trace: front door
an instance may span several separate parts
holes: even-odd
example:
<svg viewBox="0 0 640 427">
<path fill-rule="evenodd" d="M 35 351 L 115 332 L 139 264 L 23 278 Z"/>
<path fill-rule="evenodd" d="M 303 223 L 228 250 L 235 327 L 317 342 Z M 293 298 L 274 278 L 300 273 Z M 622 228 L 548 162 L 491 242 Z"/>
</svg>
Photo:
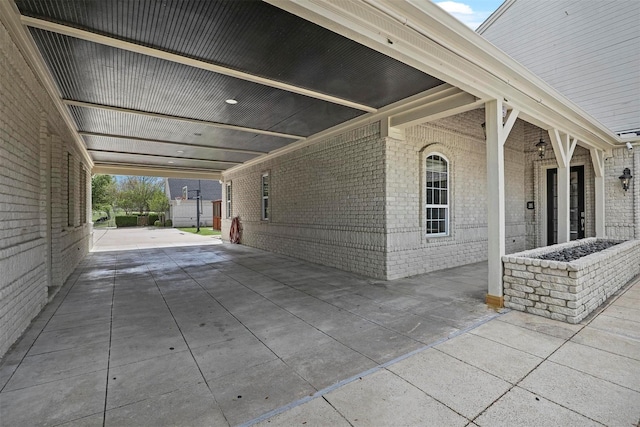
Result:
<svg viewBox="0 0 640 427">
<path fill-rule="evenodd" d="M 570 168 L 570 240 L 580 239 L 585 237 L 584 177 L 584 166 L 575 166 Z M 549 245 L 557 243 L 558 215 L 557 208 L 558 204 L 557 185 L 557 169 L 547 169 L 547 244 Z"/>
</svg>

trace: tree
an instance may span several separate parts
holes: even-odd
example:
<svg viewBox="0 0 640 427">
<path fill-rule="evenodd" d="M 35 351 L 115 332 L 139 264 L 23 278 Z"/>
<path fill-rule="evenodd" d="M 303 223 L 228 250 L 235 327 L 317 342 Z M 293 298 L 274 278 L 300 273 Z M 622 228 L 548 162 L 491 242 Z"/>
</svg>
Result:
<svg viewBox="0 0 640 427">
<path fill-rule="evenodd" d="M 165 213 L 169 210 L 170 206 L 170 202 L 168 198 L 164 192 L 158 189 L 153 195 L 149 203 L 149 207 L 150 211 L 156 212 L 159 216 L 161 224 L 164 224 L 165 220 Z"/>
<path fill-rule="evenodd" d="M 108 214 L 114 203 L 116 198 L 116 189 L 114 181 L 110 175 L 93 175 L 91 184 L 92 186 L 92 210 L 105 210 Z"/>
<path fill-rule="evenodd" d="M 164 182 L 163 178 L 147 177 L 127 176 L 119 181 L 117 203 L 120 208 L 124 209 L 126 213 L 136 210 L 141 214 L 150 209 L 150 203 L 156 194 L 160 194 L 164 195 Z"/>
</svg>

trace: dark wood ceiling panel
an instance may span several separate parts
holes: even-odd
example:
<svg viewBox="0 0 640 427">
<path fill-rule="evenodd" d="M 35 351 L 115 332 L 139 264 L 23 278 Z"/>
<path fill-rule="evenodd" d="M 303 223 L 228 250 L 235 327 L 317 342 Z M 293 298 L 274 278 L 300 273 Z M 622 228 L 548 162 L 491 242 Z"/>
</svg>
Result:
<svg viewBox="0 0 640 427">
<path fill-rule="evenodd" d="M 261 151 L 268 152 L 283 147 L 293 141 L 288 139 L 225 129 L 179 121 L 152 117 L 129 113 L 70 106 L 69 109 L 79 131 L 103 134 L 172 141 L 179 143 L 193 144 Z"/>
<path fill-rule="evenodd" d="M 131 52 L 36 29 L 31 29 L 33 36 L 57 82 L 64 98 L 73 100 L 197 119 L 303 136 L 307 136 L 361 115 L 362 111 L 204 70 Z M 224 101 L 230 98 L 236 99 L 239 103 L 231 106 Z"/>
<path fill-rule="evenodd" d="M 314 90 L 378 108 L 441 84 L 439 80 L 346 38 L 264 2 L 251 0 L 162 0 L 86 0 L 80 1 L 58 0 L 16 0 L 17 4 L 23 14 L 55 21 L 198 59 L 279 81 Z"/>
</svg>

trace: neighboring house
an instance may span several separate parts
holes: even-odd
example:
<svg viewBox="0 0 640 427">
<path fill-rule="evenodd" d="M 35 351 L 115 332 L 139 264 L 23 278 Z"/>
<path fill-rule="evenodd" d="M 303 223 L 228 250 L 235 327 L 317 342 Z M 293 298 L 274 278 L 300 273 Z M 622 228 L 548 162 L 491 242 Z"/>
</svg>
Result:
<svg viewBox="0 0 640 427">
<path fill-rule="evenodd" d="M 551 1 L 507 0 L 477 29 L 478 33 L 532 71 L 615 133 L 621 135 L 640 136 L 640 31 L 637 24 L 640 19 L 640 1 L 606 0 L 557 0 Z"/>
<path fill-rule="evenodd" d="M 165 192 L 170 200 L 170 210 L 168 218 L 172 220 L 174 227 L 189 227 L 196 226 L 197 217 L 196 204 L 196 190 L 200 190 L 201 201 L 200 208 L 200 226 L 212 227 L 213 223 L 213 201 L 221 200 L 221 185 L 219 181 L 214 180 L 181 179 L 171 178 L 165 178 Z M 188 189 L 188 199 L 177 201 L 175 197 L 182 198 L 183 189 L 186 185 Z"/>
</svg>

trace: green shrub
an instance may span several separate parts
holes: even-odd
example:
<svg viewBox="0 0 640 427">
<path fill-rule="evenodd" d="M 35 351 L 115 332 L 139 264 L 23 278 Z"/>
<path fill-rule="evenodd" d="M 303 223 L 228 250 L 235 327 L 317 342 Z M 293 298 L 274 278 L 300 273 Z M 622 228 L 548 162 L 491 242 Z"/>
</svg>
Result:
<svg viewBox="0 0 640 427">
<path fill-rule="evenodd" d="M 165 227 L 172 227 L 172 221 L 171 219 L 167 219 L 165 222 Z"/>
<path fill-rule="evenodd" d="M 155 222 L 159 220 L 159 215 L 157 214 L 150 213 L 148 216 L 148 224 L 154 224 L 155 226 Z"/>
<path fill-rule="evenodd" d="M 154 221 L 153 225 L 157 227 L 160 226 L 160 222 L 161 221 L 157 220 L 155 221 Z"/>
<path fill-rule="evenodd" d="M 116 216 L 115 218 L 116 226 L 119 227 L 133 227 L 137 226 L 138 222 L 138 217 L 135 215 L 125 215 L 121 216 Z"/>
</svg>

